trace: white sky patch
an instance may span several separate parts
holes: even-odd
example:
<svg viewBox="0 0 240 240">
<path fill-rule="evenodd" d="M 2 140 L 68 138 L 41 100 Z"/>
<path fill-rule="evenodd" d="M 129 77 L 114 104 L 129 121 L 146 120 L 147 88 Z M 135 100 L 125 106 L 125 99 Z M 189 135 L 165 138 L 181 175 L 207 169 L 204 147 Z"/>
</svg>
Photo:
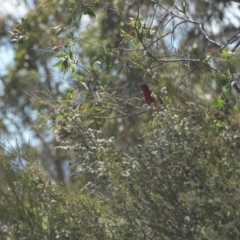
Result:
<svg viewBox="0 0 240 240">
<path fill-rule="evenodd" d="M 0 0 L 0 7 L 1 5 L 0 11 L 0 15 L 5 16 L 7 16 L 9 14 L 16 19 L 21 17 L 25 15 L 28 11 L 28 10 L 24 2 L 23 1 L 13 0 Z"/>
<path fill-rule="evenodd" d="M 5 45 L 6 46 L 2 45 L 2 47 L 0 44 L 0 56 L 1 60 L 0 73 L 2 75 L 6 73 L 6 70 L 4 70 L 6 66 L 10 64 L 14 57 L 14 53 L 13 50 Z M 0 43 L 1 45 L 1 40 Z"/>
<path fill-rule="evenodd" d="M 240 25 L 240 8 L 239 10 L 240 4 L 238 3 L 232 2 L 231 8 L 230 6 L 228 9 L 228 11 L 225 11 L 225 16 L 232 25 L 234 25 L 234 27 L 238 28 Z"/>
<path fill-rule="evenodd" d="M 15 19 L 19 19 L 25 15 L 29 10 L 31 0 L 27 8 L 26 4 L 22 1 L 14 0 L 0 0 L 0 7 L 1 5 L 0 12 L 1 18 L 8 17 L 9 15 Z M 12 48 L 9 44 L 5 44 L 7 39 L 0 39 L 0 58 L 2 63 L 0 67 L 0 75 L 2 75 L 6 73 L 5 67 L 10 64 L 13 60 L 14 56 L 14 52 Z M 9 34 L 9 40 L 12 37 L 10 33 Z"/>
</svg>

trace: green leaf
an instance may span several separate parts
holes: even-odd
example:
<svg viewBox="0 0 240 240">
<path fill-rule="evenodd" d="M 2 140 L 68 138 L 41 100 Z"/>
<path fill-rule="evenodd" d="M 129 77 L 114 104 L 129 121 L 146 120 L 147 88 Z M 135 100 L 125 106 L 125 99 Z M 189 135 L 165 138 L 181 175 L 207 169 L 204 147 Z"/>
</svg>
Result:
<svg viewBox="0 0 240 240">
<path fill-rule="evenodd" d="M 71 69 L 73 73 L 75 70 L 75 65 L 72 63 L 70 63 L 69 66 Z"/>
<path fill-rule="evenodd" d="M 225 50 L 223 51 L 222 52 L 220 56 L 223 60 L 230 61 L 233 59 L 233 54 Z"/>
<path fill-rule="evenodd" d="M 219 98 L 218 98 L 216 99 L 212 102 L 213 107 L 214 106 L 222 106 L 224 104 L 224 100 L 223 100 Z"/>
<path fill-rule="evenodd" d="M 62 60 L 59 61 L 53 65 L 51 66 L 54 67 L 61 67 L 62 65 Z"/>
<path fill-rule="evenodd" d="M 94 56 L 91 61 L 90 64 L 91 68 L 92 68 L 94 63 L 101 57 L 99 56 Z"/>
<path fill-rule="evenodd" d="M 134 18 L 130 18 L 130 20 L 131 20 L 129 24 L 134 27 L 135 27 L 136 23 L 136 19 Z"/>
<path fill-rule="evenodd" d="M 107 67 L 110 67 L 111 64 L 111 60 L 109 55 L 107 55 L 106 58 L 106 63 Z"/>
<path fill-rule="evenodd" d="M 75 3 L 75 0 L 67 0 L 71 3 Z"/>
<path fill-rule="evenodd" d="M 67 34 L 67 36 L 68 38 L 73 39 L 74 36 L 73 31 L 74 30 L 70 30 L 69 34 Z"/>
<path fill-rule="evenodd" d="M 65 71 L 69 66 L 69 63 L 67 57 L 62 63 L 62 67 Z"/>
<path fill-rule="evenodd" d="M 55 55 L 57 56 L 55 57 L 59 58 L 68 57 L 69 55 L 69 53 L 59 53 Z"/>
<path fill-rule="evenodd" d="M 74 77 L 76 77 L 78 82 L 81 83 L 83 82 L 83 76 L 79 75 L 75 72 L 73 72 L 72 75 Z"/>
<path fill-rule="evenodd" d="M 131 35 L 126 32 L 122 30 L 120 30 L 121 32 L 122 41 L 125 42 L 133 39 L 132 35 Z"/>
<path fill-rule="evenodd" d="M 72 61 L 73 59 L 73 55 L 72 51 L 69 51 L 69 57 Z"/>
<path fill-rule="evenodd" d="M 64 119 L 64 115 L 58 115 L 59 120 L 63 120 Z"/>
<path fill-rule="evenodd" d="M 12 31 L 14 31 L 14 33 L 21 33 L 21 31 L 16 28 Z"/>
<path fill-rule="evenodd" d="M 66 92 L 72 94 L 74 91 L 74 89 L 69 87 L 67 87 L 66 90 Z"/>
<path fill-rule="evenodd" d="M 71 16 L 68 16 L 65 22 L 67 25 L 70 25 L 73 19 L 73 15 L 69 15 Z"/>
<path fill-rule="evenodd" d="M 102 53 L 107 54 L 107 51 L 105 47 L 101 45 L 101 49 Z"/>
<path fill-rule="evenodd" d="M 159 27 L 158 26 L 154 26 L 150 29 L 154 31 L 158 30 Z"/>
</svg>

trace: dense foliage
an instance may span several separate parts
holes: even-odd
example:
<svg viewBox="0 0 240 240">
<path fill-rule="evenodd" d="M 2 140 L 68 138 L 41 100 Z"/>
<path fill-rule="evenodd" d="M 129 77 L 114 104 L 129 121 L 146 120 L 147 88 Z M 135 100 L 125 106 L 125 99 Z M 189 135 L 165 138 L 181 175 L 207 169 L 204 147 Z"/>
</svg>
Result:
<svg viewBox="0 0 240 240">
<path fill-rule="evenodd" d="M 4 70 L 1 76 L 2 94 L 1 130 L 10 140 L 17 135 L 24 139 L 29 126 L 34 137 L 27 143 L 18 140 L 17 146 L 9 147 L 12 141 L 1 145 L 0 166 L 1 187 L 0 200 L 0 229 L 1 239 L 216 239 L 236 239 L 240 238 L 239 215 L 239 184 L 240 172 L 239 87 L 238 76 L 239 48 L 238 4 L 231 1 L 197 1 L 193 3 L 185 1 L 105 1 L 97 0 L 84 2 L 75 0 L 49 1 L 24 1 L 29 12 L 19 21 L 6 14 L 1 20 L 2 26 L 1 37 L 14 52 L 14 60 Z M 147 83 L 155 93 L 161 96 L 164 104 L 155 106 L 146 106 L 139 85 L 143 82 Z"/>
</svg>

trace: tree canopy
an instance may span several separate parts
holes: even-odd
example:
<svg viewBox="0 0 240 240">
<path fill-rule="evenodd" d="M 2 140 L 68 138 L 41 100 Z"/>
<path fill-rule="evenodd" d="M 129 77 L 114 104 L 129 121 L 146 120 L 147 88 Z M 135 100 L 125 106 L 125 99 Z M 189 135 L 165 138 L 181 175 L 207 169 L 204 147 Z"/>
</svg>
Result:
<svg viewBox="0 0 240 240">
<path fill-rule="evenodd" d="M 239 1 L 180 1 L 158 0 L 123 1 L 115 0 L 104 1 L 52 0 L 43 1 L 25 0 L 20 3 L 16 2 L 16 7 L 20 5 L 27 11 L 23 17 L 2 13 L 0 34 L 3 46 L 14 56 L 11 62 L 3 69 L 0 77 L 2 89 L 0 97 L 1 110 L 0 121 L 2 133 L 8 141 L 2 142 L 0 154 L 0 174 L 1 180 L 0 209 L 3 214 L 0 218 L 0 232 L 2 239 L 187 239 L 238 239 L 240 235 L 239 218 L 239 142 L 239 60 Z M 148 105 L 140 87 L 141 82 L 151 87 L 153 101 L 157 103 L 159 95 L 162 104 Z M 26 132 L 31 132 L 31 138 L 26 140 Z M 12 145 L 17 135 L 17 144 Z"/>
</svg>

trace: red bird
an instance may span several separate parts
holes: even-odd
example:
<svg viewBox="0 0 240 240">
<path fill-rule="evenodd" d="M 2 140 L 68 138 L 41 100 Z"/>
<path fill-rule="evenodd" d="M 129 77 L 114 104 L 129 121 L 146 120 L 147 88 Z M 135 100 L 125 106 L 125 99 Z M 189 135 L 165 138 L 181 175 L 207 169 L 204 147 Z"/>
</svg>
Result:
<svg viewBox="0 0 240 240">
<path fill-rule="evenodd" d="M 145 100 L 148 105 L 151 105 L 153 102 L 156 107 L 156 99 L 153 98 L 151 89 L 150 88 L 146 83 L 143 83 L 139 85 L 141 89 L 143 92 Z M 161 104 L 163 104 L 163 102 L 161 98 L 159 96 L 158 98 Z"/>
</svg>

